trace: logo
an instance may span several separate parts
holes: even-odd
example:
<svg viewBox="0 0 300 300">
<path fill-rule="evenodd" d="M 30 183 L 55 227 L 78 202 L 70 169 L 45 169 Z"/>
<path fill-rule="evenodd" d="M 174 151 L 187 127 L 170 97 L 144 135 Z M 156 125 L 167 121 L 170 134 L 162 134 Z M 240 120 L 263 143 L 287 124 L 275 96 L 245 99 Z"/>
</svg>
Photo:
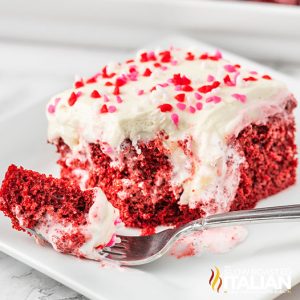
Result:
<svg viewBox="0 0 300 300">
<path fill-rule="evenodd" d="M 222 278 L 220 275 L 220 269 L 216 266 L 211 269 L 211 274 L 208 282 L 211 288 L 214 292 L 221 293 L 264 293 L 262 294 L 270 293 L 272 294 L 280 292 L 280 293 L 289 292 L 291 288 L 291 271 L 289 268 L 273 267 L 243 268 L 227 266 L 222 266 Z"/>
<path fill-rule="evenodd" d="M 220 271 L 218 267 L 215 267 L 215 272 L 212 268 L 211 271 L 211 275 L 209 281 L 209 283 L 213 291 L 215 291 L 219 293 L 221 287 L 223 282 L 221 277 L 220 276 Z"/>
</svg>

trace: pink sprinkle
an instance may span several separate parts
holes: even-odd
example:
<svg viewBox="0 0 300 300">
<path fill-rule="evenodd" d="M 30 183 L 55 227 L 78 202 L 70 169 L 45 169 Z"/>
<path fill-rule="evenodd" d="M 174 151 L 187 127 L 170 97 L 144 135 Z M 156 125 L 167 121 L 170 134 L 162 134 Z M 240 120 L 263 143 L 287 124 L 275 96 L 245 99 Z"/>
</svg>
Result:
<svg viewBox="0 0 300 300">
<path fill-rule="evenodd" d="M 195 93 L 194 94 L 194 95 L 197 100 L 201 100 L 203 98 L 201 94 L 197 92 Z"/>
<path fill-rule="evenodd" d="M 115 219 L 114 224 L 116 226 L 122 223 L 121 219 L 120 218 L 116 218 L 118 219 Z"/>
<path fill-rule="evenodd" d="M 171 115 L 171 118 L 175 126 L 177 127 L 179 122 L 179 118 L 178 114 L 174 113 Z"/>
<path fill-rule="evenodd" d="M 144 90 L 138 90 L 138 95 L 143 95 L 144 94 Z"/>
<path fill-rule="evenodd" d="M 202 110 L 203 106 L 204 105 L 200 102 L 197 102 L 196 105 L 197 110 Z"/>
<path fill-rule="evenodd" d="M 223 58 L 222 57 L 222 53 L 218 50 L 216 50 L 215 57 L 219 59 Z"/>
<path fill-rule="evenodd" d="M 209 82 L 215 81 L 215 77 L 211 75 L 208 75 L 207 80 Z"/>
<path fill-rule="evenodd" d="M 61 100 L 60 96 L 59 98 L 55 98 L 54 102 L 55 106 L 61 101 Z"/>
<path fill-rule="evenodd" d="M 224 68 L 226 71 L 231 73 L 236 72 L 236 70 L 235 66 L 228 64 L 229 65 L 225 65 Z"/>
<path fill-rule="evenodd" d="M 161 66 L 161 70 L 165 71 L 165 70 L 169 69 L 165 66 Z"/>
<path fill-rule="evenodd" d="M 55 106 L 51 104 L 48 106 L 48 112 L 51 114 L 55 113 Z"/>
<path fill-rule="evenodd" d="M 236 94 L 232 94 L 232 98 L 233 96 L 234 98 L 242 103 L 245 103 L 247 99 L 247 96 L 243 94 L 239 94 L 235 93 Z"/>
<path fill-rule="evenodd" d="M 159 86 L 164 87 L 166 87 L 170 85 L 168 83 L 164 83 L 162 84 L 158 84 Z"/>
<path fill-rule="evenodd" d="M 116 99 L 118 103 L 122 103 L 123 101 L 121 97 L 120 96 L 116 96 Z"/>
<path fill-rule="evenodd" d="M 83 93 L 80 91 L 79 90 L 76 94 L 77 98 L 80 97 Z"/>
<path fill-rule="evenodd" d="M 106 153 L 108 154 L 112 154 L 113 152 L 113 148 L 108 146 L 106 149 Z"/>
<path fill-rule="evenodd" d="M 174 60 L 172 60 L 171 62 L 171 66 L 172 64 L 174 66 L 178 64 L 178 61 Z"/>
<path fill-rule="evenodd" d="M 186 106 L 186 104 L 182 103 L 177 103 L 176 105 L 178 109 L 183 110 L 185 110 Z"/>
<path fill-rule="evenodd" d="M 190 106 L 189 109 L 190 113 L 195 113 L 196 111 L 195 107 L 194 106 Z"/>
<path fill-rule="evenodd" d="M 138 74 L 137 72 L 134 72 L 127 75 L 127 77 L 132 81 L 137 81 L 138 79 L 137 80 Z"/>
<path fill-rule="evenodd" d="M 175 91 L 181 91 L 182 90 L 181 85 L 176 85 L 175 87 Z"/>
<path fill-rule="evenodd" d="M 221 97 L 215 96 L 210 96 L 212 97 L 208 97 L 206 100 L 207 104 L 208 103 L 212 102 L 217 103 L 221 102 L 222 98 L 221 100 Z"/>
<path fill-rule="evenodd" d="M 259 74 L 255 71 L 251 71 L 248 73 L 255 75 Z"/>
<path fill-rule="evenodd" d="M 112 105 L 108 107 L 108 112 L 112 113 L 116 112 L 117 109 L 116 106 Z"/>
<path fill-rule="evenodd" d="M 107 95 L 102 96 L 104 97 L 104 102 L 109 102 L 110 101 Z"/>
</svg>

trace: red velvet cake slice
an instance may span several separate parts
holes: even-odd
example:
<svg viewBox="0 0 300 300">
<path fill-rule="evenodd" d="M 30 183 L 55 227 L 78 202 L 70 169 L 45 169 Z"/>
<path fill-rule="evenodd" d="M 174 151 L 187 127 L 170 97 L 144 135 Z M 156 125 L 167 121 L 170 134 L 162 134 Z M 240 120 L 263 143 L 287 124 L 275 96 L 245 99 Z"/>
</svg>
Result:
<svg viewBox="0 0 300 300">
<path fill-rule="evenodd" d="M 56 146 L 60 155 L 61 177 L 77 182 L 83 188 L 100 187 L 114 207 L 119 208 L 121 219 L 126 225 L 147 228 L 169 224 L 178 225 L 202 216 L 231 210 L 252 208 L 259 200 L 283 190 L 295 182 L 296 174 L 295 122 L 292 112 L 296 105 L 296 101 L 285 85 L 265 74 L 259 74 L 223 59 L 221 53 L 204 53 L 198 49 L 171 49 L 160 51 L 140 51 L 135 58 L 122 63 L 107 66 L 90 78 L 76 81 L 73 88 L 51 99 L 47 109 L 49 125 L 48 138 Z"/>
<path fill-rule="evenodd" d="M 12 165 L 8 169 L 0 191 L 0 208 L 11 220 L 14 228 L 18 230 L 31 230 L 48 242 L 58 251 L 92 259 L 101 259 L 98 249 L 108 245 L 112 245 L 115 241 L 116 224 L 118 219 L 118 214 L 106 198 L 102 191 L 98 188 L 90 189 L 83 191 L 74 183 L 44 175 L 31 171 L 25 170 Z"/>
</svg>

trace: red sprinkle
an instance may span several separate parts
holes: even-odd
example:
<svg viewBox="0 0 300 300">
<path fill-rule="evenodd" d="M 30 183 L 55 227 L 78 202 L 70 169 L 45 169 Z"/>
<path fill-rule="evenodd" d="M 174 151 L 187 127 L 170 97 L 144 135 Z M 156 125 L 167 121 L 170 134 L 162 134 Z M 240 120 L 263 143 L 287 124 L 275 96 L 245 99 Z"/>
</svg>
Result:
<svg viewBox="0 0 300 300">
<path fill-rule="evenodd" d="M 153 63 L 154 67 L 158 68 L 162 66 L 161 65 L 160 63 L 154 63 L 154 65 Z"/>
<path fill-rule="evenodd" d="M 161 56 L 161 62 L 165 63 L 169 63 L 170 62 L 172 57 L 171 56 L 171 52 L 167 50 L 165 51 L 163 51 L 158 54 Z"/>
<path fill-rule="evenodd" d="M 120 93 L 119 85 L 118 87 L 117 85 L 114 89 L 113 94 L 115 95 L 119 95 Z"/>
<path fill-rule="evenodd" d="M 190 53 L 192 52 L 187 52 L 187 55 L 185 59 L 188 60 L 192 61 L 192 59 L 193 61 L 195 57 L 194 54 Z"/>
<path fill-rule="evenodd" d="M 105 86 L 112 86 L 113 84 L 113 83 L 108 81 L 108 82 L 105 83 Z"/>
<path fill-rule="evenodd" d="M 130 66 L 129 71 L 129 73 L 136 73 L 137 71 L 137 67 L 135 65 L 131 65 L 133 66 Z"/>
<path fill-rule="evenodd" d="M 161 112 L 171 112 L 173 109 L 172 105 L 168 104 L 161 104 L 163 105 L 159 105 L 158 108 L 160 108 Z"/>
<path fill-rule="evenodd" d="M 156 59 L 155 53 L 152 51 L 148 52 L 149 53 L 145 52 L 140 55 L 140 62 L 142 62 L 155 61 Z"/>
<path fill-rule="evenodd" d="M 180 102 L 184 102 L 185 100 L 185 94 L 183 93 L 179 94 L 178 93 L 175 97 L 175 99 L 179 101 Z"/>
<path fill-rule="evenodd" d="M 96 83 L 97 81 L 97 76 L 94 76 L 92 77 L 88 79 L 87 79 L 86 83 L 88 84 L 92 83 Z"/>
<path fill-rule="evenodd" d="M 133 63 L 135 61 L 132 59 L 130 59 L 125 62 L 128 64 Z"/>
<path fill-rule="evenodd" d="M 218 87 L 219 87 L 220 83 L 219 81 L 216 81 L 214 82 L 210 85 L 205 85 L 199 88 L 198 91 L 202 93 L 208 93 L 212 91 L 214 89 Z"/>
<path fill-rule="evenodd" d="M 247 77 L 242 79 L 247 82 L 248 81 L 257 81 L 257 79 L 255 77 L 251 76 Z"/>
<path fill-rule="evenodd" d="M 208 59 L 215 61 L 217 61 L 221 58 L 217 55 L 211 55 L 213 56 L 209 56 Z"/>
<path fill-rule="evenodd" d="M 268 80 L 272 80 L 271 76 L 267 75 L 263 75 L 262 78 Z"/>
<path fill-rule="evenodd" d="M 81 79 L 80 81 L 76 81 L 74 85 L 76 87 L 74 88 L 79 88 L 84 86 L 84 83 Z"/>
<path fill-rule="evenodd" d="M 200 55 L 199 59 L 204 60 L 208 59 L 208 54 L 206 53 L 204 53 Z"/>
<path fill-rule="evenodd" d="M 97 90 L 94 90 L 91 94 L 90 96 L 93 98 L 100 98 L 101 96 Z"/>
<path fill-rule="evenodd" d="M 148 54 L 148 60 L 151 61 L 155 61 L 157 59 L 154 51 L 149 51 Z"/>
<path fill-rule="evenodd" d="M 189 85 L 191 84 L 191 80 L 184 75 L 182 77 L 180 73 L 177 74 L 174 74 L 172 80 L 171 78 L 171 82 L 175 85 Z"/>
<path fill-rule="evenodd" d="M 68 100 L 68 104 L 71 106 L 73 106 L 76 102 L 78 98 L 79 97 L 75 94 L 77 93 L 72 92 Z"/>
<path fill-rule="evenodd" d="M 234 82 L 232 81 L 229 75 L 226 75 L 223 79 L 224 83 L 228 86 L 235 86 Z"/>
<path fill-rule="evenodd" d="M 182 91 L 188 92 L 192 92 L 194 90 L 190 85 L 186 85 L 182 87 Z"/>
<path fill-rule="evenodd" d="M 118 87 L 120 87 L 126 84 L 126 80 L 123 78 L 120 77 L 116 79 L 115 85 Z"/>
<path fill-rule="evenodd" d="M 216 51 L 215 55 L 208 55 L 208 53 L 204 53 L 200 55 L 199 59 L 204 60 L 208 60 L 208 59 L 210 60 L 217 61 L 222 58 L 222 56 L 221 52 L 217 51 Z"/>
<path fill-rule="evenodd" d="M 148 61 L 148 56 L 147 52 L 145 52 L 141 54 L 140 57 L 140 62 L 148 62 L 149 60 Z"/>
<path fill-rule="evenodd" d="M 147 67 L 143 74 L 144 77 L 149 77 L 152 73 L 152 71 L 148 68 Z"/>
<path fill-rule="evenodd" d="M 105 104 L 103 104 L 100 110 L 100 113 L 107 113 L 108 111 L 107 105 Z"/>
<path fill-rule="evenodd" d="M 105 66 L 102 70 L 102 77 L 105 78 L 111 78 L 115 76 L 117 74 L 115 73 L 108 74 L 107 71 L 107 66 Z"/>
</svg>

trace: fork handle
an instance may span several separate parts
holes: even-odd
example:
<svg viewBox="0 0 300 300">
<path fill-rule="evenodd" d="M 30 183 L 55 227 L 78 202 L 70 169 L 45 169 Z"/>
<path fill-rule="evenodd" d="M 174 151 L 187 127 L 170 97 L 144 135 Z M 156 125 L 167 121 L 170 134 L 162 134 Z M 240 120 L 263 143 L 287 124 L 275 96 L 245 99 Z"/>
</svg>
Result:
<svg viewBox="0 0 300 300">
<path fill-rule="evenodd" d="M 239 211 L 235 211 L 219 214 L 209 216 L 205 218 L 193 221 L 185 225 L 185 230 L 194 231 L 212 228 L 219 227 L 235 225 L 241 225 L 272 222 L 285 221 L 300 220 L 300 205 L 288 205 L 286 206 L 280 206 L 261 208 L 256 209 Z"/>
</svg>

